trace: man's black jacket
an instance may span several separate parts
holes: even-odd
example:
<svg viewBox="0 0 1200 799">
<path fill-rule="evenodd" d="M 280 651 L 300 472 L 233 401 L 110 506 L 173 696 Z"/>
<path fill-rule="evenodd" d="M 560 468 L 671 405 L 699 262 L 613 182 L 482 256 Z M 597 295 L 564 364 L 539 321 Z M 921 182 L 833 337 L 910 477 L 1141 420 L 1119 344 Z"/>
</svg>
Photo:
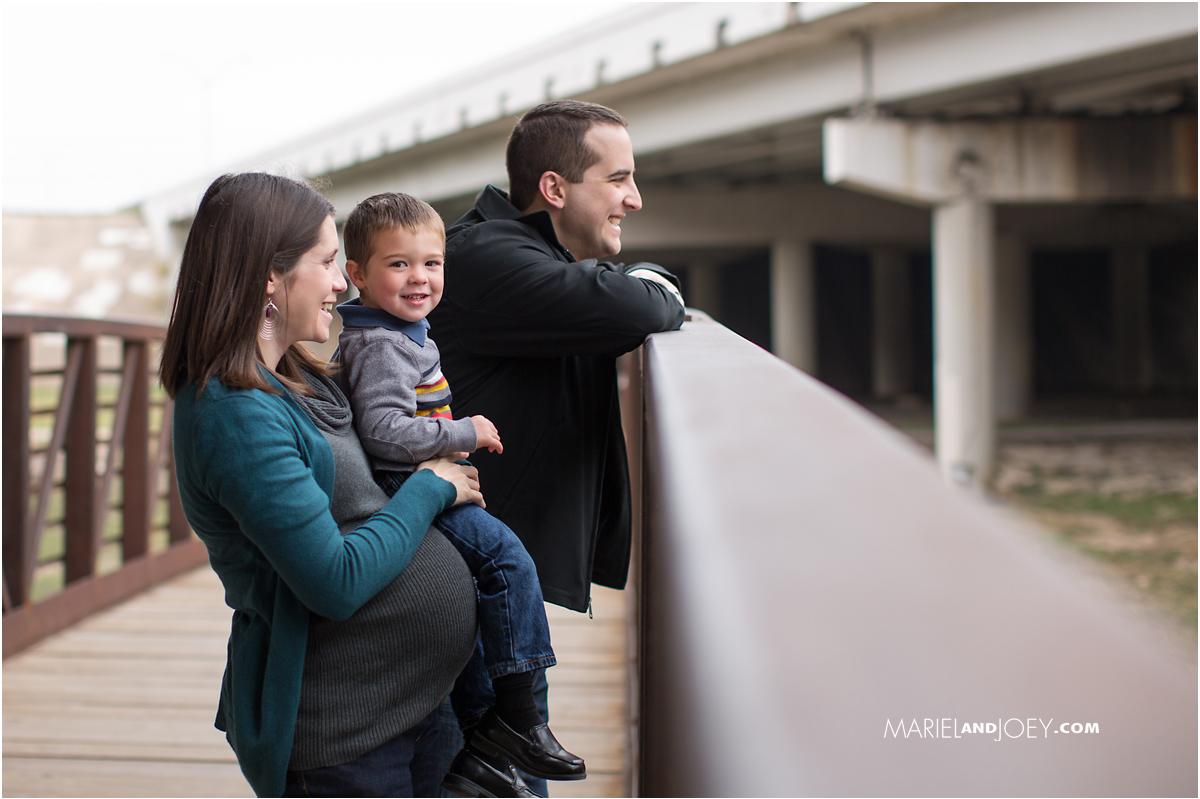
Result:
<svg viewBox="0 0 1200 799">
<path fill-rule="evenodd" d="M 472 209 L 447 231 L 445 290 L 442 301 L 430 316 L 431 331 L 441 350 L 442 368 L 452 390 L 455 418 L 483 414 L 497 426 L 504 446 L 502 456 L 479 450 L 470 459 L 479 468 L 488 510 L 515 530 L 536 563 L 545 600 L 582 612 L 589 604 L 591 582 L 616 588 L 625 586 L 630 553 L 631 524 L 629 477 L 618 405 L 615 358 L 637 347 L 649 333 L 678 329 L 685 318 L 681 304 L 662 286 L 624 274 L 635 267 L 652 269 L 676 282 L 673 276 L 654 264 L 616 265 L 589 260 L 578 262 L 559 244 L 547 211 L 522 215 L 500 190 L 488 186 Z"/>
</svg>

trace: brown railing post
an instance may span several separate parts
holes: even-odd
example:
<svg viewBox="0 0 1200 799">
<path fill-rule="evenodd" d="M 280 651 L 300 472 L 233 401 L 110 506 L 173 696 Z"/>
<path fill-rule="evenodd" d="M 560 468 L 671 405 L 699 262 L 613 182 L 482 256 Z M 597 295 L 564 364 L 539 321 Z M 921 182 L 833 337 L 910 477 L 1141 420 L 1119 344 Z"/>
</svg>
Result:
<svg viewBox="0 0 1200 799">
<path fill-rule="evenodd" d="M 31 337 L 27 334 L 16 337 L 5 337 L 3 341 L 3 530 L 3 567 L 6 607 L 23 605 L 29 598 L 29 575 L 25 566 L 33 546 L 29 513 L 31 480 L 29 431 L 30 419 Z"/>
<path fill-rule="evenodd" d="M 122 387 L 122 394 L 128 392 L 129 398 L 122 447 L 122 484 L 123 492 L 122 513 L 123 525 L 122 538 L 124 559 L 128 560 L 147 554 L 152 520 L 157 471 L 152 474 L 149 470 L 150 413 L 149 392 L 149 343 L 143 340 L 125 342 L 125 378 L 130 384 Z M 114 446 L 116 433 L 114 429 Z"/>
<path fill-rule="evenodd" d="M 4 510 L 3 525 L 4 585 L 3 656 L 7 657 L 102 608 L 107 607 L 176 574 L 207 562 L 205 545 L 193 535 L 184 517 L 171 471 L 171 402 L 166 398 L 155 452 L 150 452 L 150 378 L 152 343 L 161 340 L 165 332 L 160 326 L 115 320 L 3 314 L 3 433 L 5 437 L 3 484 Z M 42 333 L 66 334 L 66 359 L 48 447 L 34 451 L 30 443 L 30 381 L 33 376 L 33 336 Z M 104 336 L 124 341 L 124 365 L 102 472 L 97 474 L 98 423 L 99 341 Z M 65 585 L 57 592 L 52 585 L 33 587 L 43 532 L 60 521 L 51 501 L 59 485 L 65 494 L 63 572 Z M 122 476 L 119 502 L 123 516 L 121 564 L 111 573 L 96 575 L 97 558 L 110 508 L 110 493 L 119 467 Z M 165 551 L 150 551 L 150 535 L 159 503 L 165 499 L 171 510 L 166 522 L 169 544 Z M 39 459 L 42 466 L 33 492 L 34 469 Z M 59 373 L 54 368 L 36 374 L 49 376 Z M 65 470 L 57 467 L 65 454 Z"/>
<path fill-rule="evenodd" d="M 96 474 L 98 342 L 95 336 L 84 338 L 69 338 L 67 348 L 81 350 L 77 382 L 68 422 L 66 449 L 65 506 L 64 528 L 65 534 L 65 583 L 94 574 L 101 530 L 98 523 L 97 503 L 98 479 Z"/>
<path fill-rule="evenodd" d="M 174 451 L 167 446 L 170 453 L 170 462 L 167 466 L 169 514 L 168 531 L 169 539 L 172 544 L 192 536 L 191 529 L 186 519 L 179 493 L 174 466 Z M 161 441 L 165 446 L 170 444 L 173 415 L 173 404 L 171 398 L 165 398 L 163 408 L 163 424 Z"/>
</svg>

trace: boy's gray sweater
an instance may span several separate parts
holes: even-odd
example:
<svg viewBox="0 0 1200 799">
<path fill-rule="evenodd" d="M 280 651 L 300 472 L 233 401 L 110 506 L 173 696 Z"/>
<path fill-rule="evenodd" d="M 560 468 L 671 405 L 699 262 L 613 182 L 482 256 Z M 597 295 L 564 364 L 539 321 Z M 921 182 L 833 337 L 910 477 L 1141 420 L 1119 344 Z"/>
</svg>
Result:
<svg viewBox="0 0 1200 799">
<path fill-rule="evenodd" d="M 472 420 L 415 415 L 419 411 L 450 404 L 449 386 L 441 385 L 440 355 L 436 344 L 426 334 L 428 322 L 406 322 L 382 311 L 361 306 L 357 299 L 337 307 L 345 325 L 339 335 L 338 360 L 341 366 L 339 377 L 352 406 L 355 425 L 364 449 L 371 458 L 374 471 L 411 472 L 422 461 L 456 452 L 473 452 L 478 445 Z"/>
</svg>

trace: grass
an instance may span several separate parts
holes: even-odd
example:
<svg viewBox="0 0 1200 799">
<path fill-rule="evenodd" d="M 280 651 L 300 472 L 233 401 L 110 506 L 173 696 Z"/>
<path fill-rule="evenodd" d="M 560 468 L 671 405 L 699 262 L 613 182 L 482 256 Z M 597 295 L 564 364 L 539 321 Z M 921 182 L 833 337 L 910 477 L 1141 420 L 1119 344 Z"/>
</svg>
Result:
<svg viewBox="0 0 1200 799">
<path fill-rule="evenodd" d="M 1043 509 L 1065 513 L 1092 513 L 1110 517 L 1126 525 L 1139 529 L 1157 529 L 1163 526 L 1176 523 L 1197 523 L 1197 497 L 1174 493 L 1149 493 L 1136 497 L 1104 496 L 1084 492 L 1044 493 L 1037 488 L 1022 487 L 1015 492 L 1022 504 Z"/>
<path fill-rule="evenodd" d="M 1018 489 L 1005 496 L 1009 501 L 1030 513 L 1064 543 L 1103 564 L 1122 580 L 1194 633 L 1197 625 L 1197 497 L 1178 493 L 1149 492 L 1139 496 L 1109 496 L 1083 492 L 1048 493 L 1039 484 Z"/>
</svg>

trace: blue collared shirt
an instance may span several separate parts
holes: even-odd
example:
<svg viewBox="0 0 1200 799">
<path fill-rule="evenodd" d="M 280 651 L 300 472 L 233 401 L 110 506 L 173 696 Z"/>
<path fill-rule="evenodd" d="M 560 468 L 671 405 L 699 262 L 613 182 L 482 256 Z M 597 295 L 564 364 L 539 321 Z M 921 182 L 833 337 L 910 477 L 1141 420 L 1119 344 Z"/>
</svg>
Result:
<svg viewBox="0 0 1200 799">
<path fill-rule="evenodd" d="M 338 311 L 345 327 L 353 327 L 364 328 L 379 327 L 403 334 L 419 346 L 424 347 L 430 325 L 426 318 L 415 321 L 406 321 L 380 309 L 370 308 L 362 305 L 360 298 L 356 298 L 337 306 Z"/>
</svg>

